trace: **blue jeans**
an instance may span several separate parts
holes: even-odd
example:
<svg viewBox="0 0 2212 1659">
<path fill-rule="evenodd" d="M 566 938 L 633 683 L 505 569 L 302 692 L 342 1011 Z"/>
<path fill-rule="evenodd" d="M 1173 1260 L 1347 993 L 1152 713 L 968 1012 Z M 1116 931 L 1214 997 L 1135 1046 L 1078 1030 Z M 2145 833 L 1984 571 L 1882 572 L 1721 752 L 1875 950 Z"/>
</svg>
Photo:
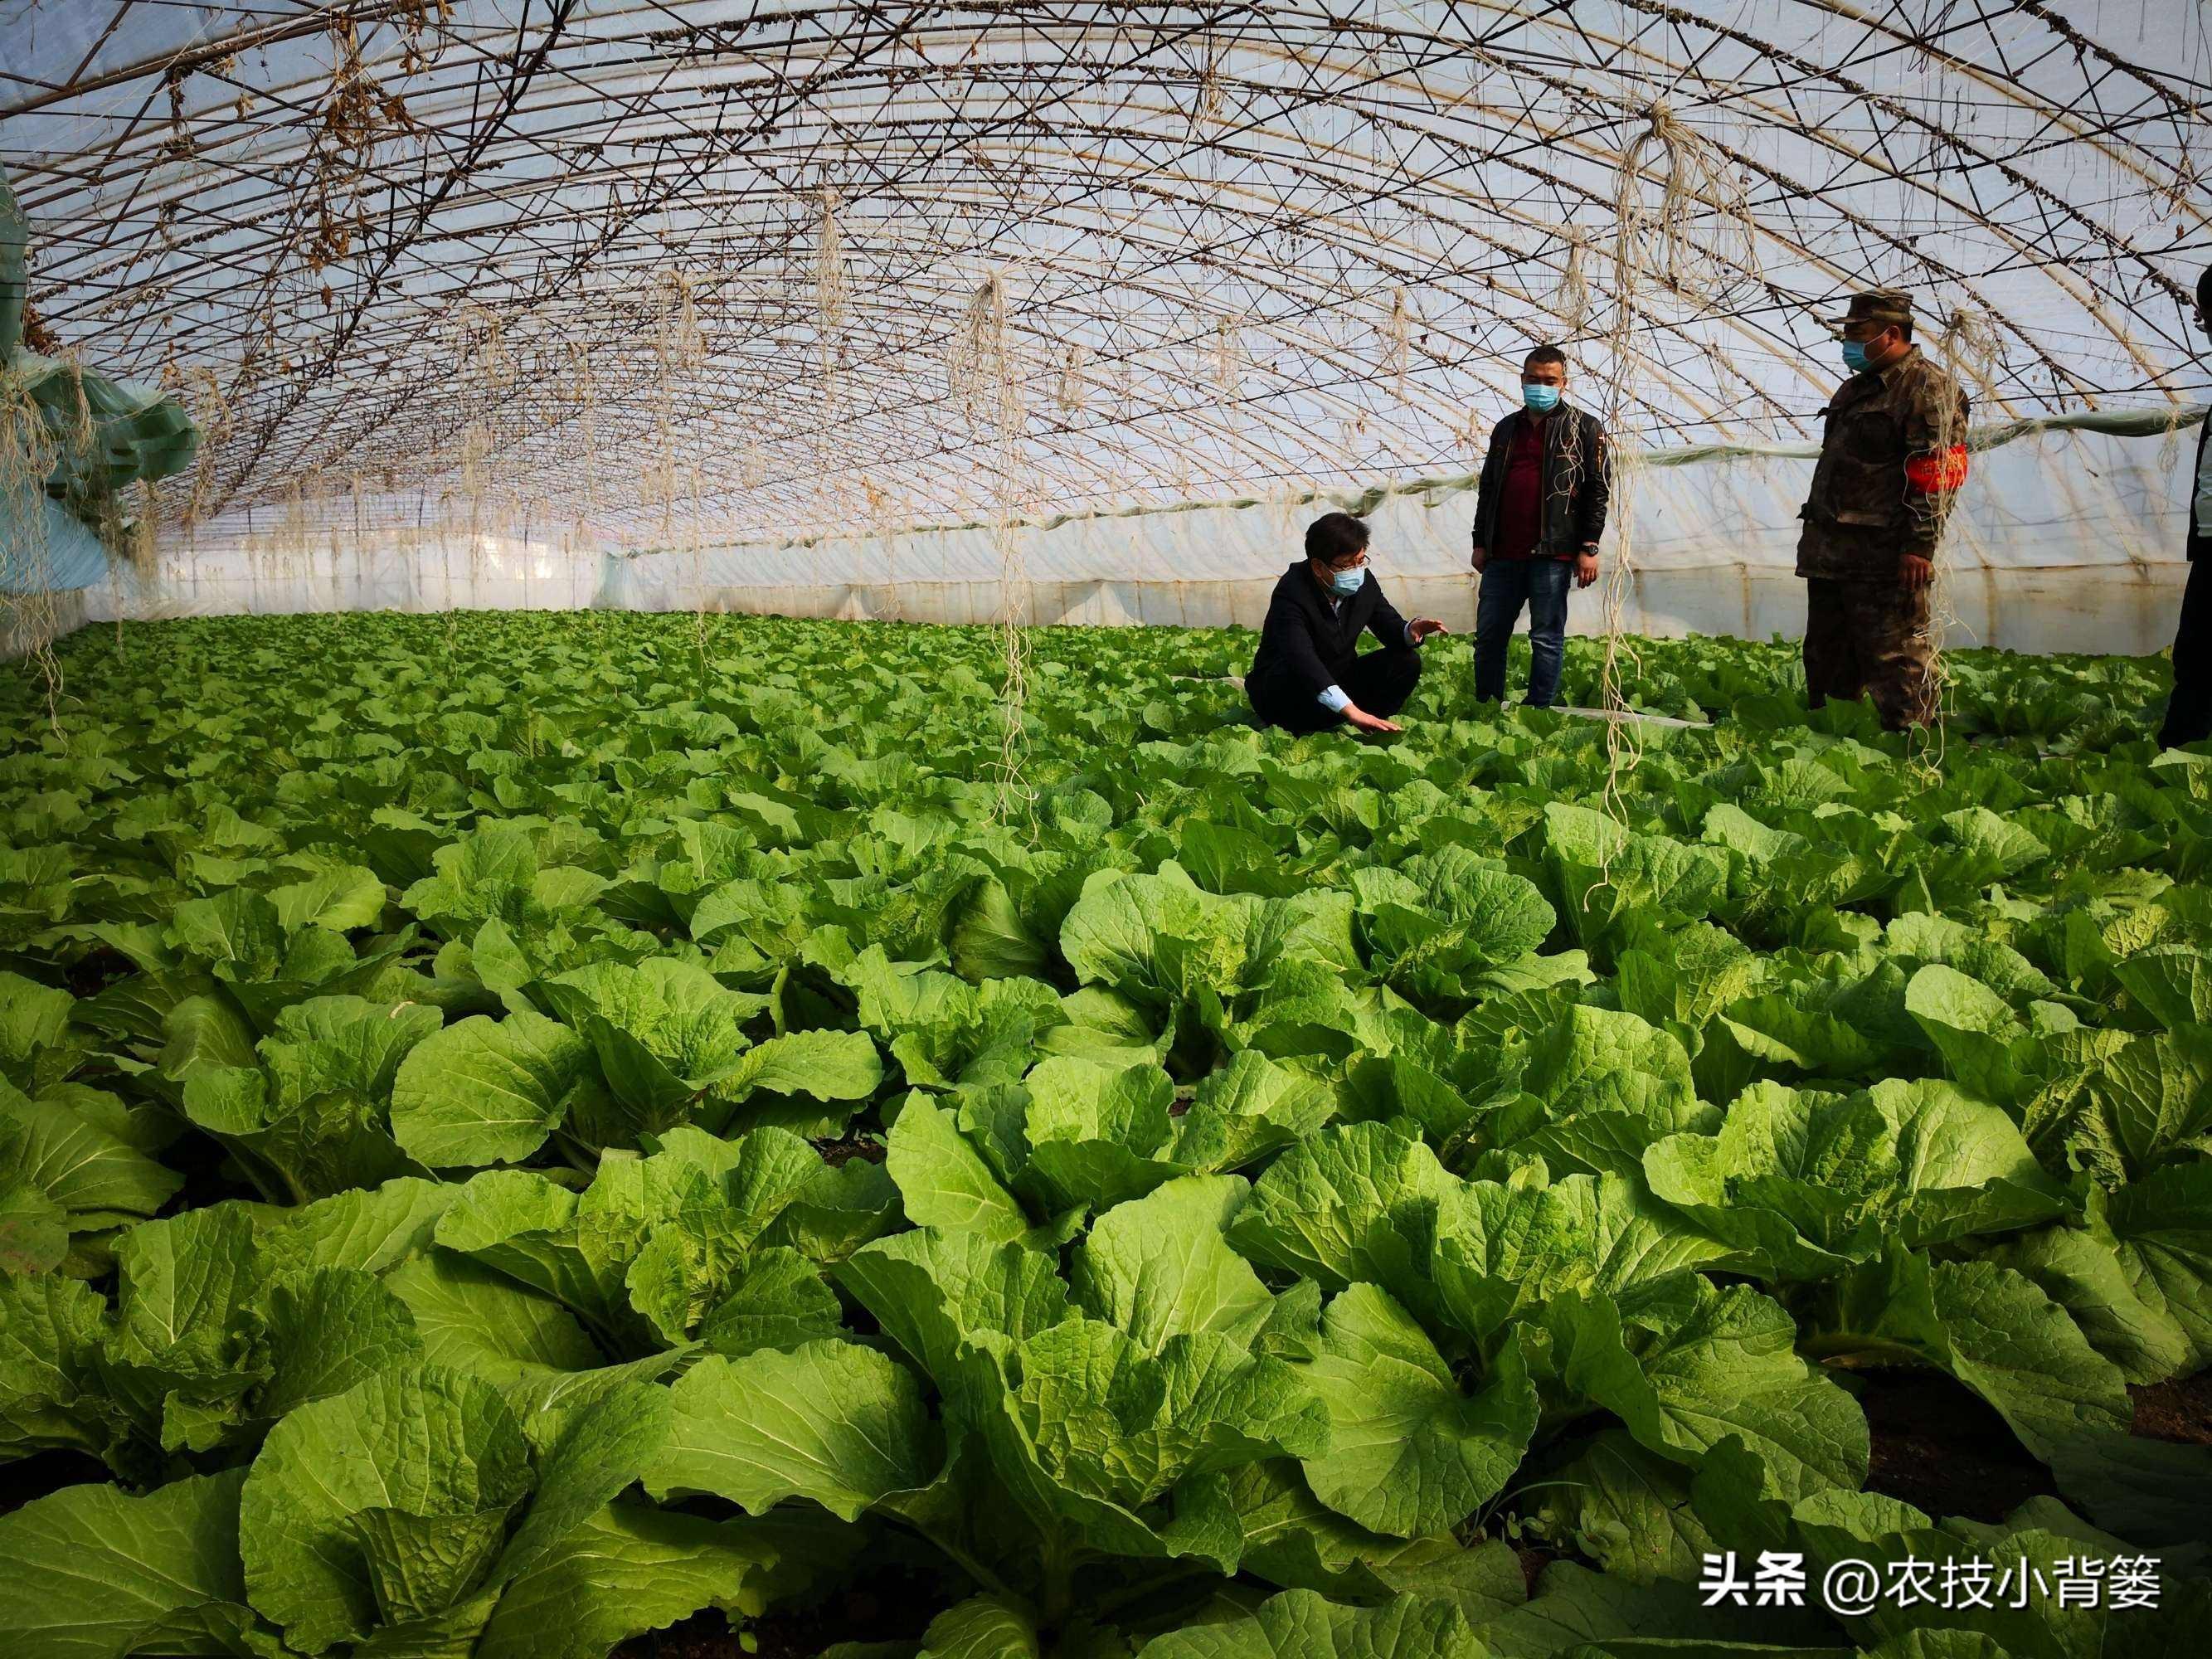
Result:
<svg viewBox="0 0 2212 1659">
<path fill-rule="evenodd" d="M 1529 611 L 1533 662 L 1527 704 L 1533 707 L 1550 707 L 1555 702 L 1562 665 L 1568 598 L 1575 570 L 1572 560 L 1541 557 L 1522 561 L 1493 561 L 1482 574 L 1478 602 L 1474 649 L 1476 697 L 1484 702 L 1502 702 L 1504 696 L 1509 643 L 1524 604 Z"/>
</svg>

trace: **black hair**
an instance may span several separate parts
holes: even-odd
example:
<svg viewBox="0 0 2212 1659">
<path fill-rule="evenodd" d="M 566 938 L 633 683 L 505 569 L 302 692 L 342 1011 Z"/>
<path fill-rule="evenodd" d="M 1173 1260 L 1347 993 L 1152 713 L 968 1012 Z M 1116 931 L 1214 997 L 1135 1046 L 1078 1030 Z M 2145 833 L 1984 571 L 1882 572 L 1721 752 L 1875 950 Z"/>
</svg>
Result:
<svg viewBox="0 0 2212 1659">
<path fill-rule="evenodd" d="M 1906 319 L 1892 324 L 1899 330 L 1901 340 L 1911 343 L 1914 336 L 1914 325 L 1911 320 Z"/>
<path fill-rule="evenodd" d="M 2212 321 L 2212 266 L 2208 266 L 2199 278 L 2197 288 L 2197 301 L 2200 311 L 2208 321 Z"/>
<path fill-rule="evenodd" d="M 1537 346 L 1531 350 L 1524 360 L 1524 367 L 1542 364 L 1557 363 L 1565 372 L 1569 367 L 1569 360 L 1562 349 L 1554 344 L 1544 343 Z"/>
<path fill-rule="evenodd" d="M 1370 540 L 1370 529 L 1361 520 L 1344 512 L 1330 512 L 1310 524 L 1305 532 L 1304 546 L 1307 558 L 1329 565 L 1366 549 Z"/>
</svg>

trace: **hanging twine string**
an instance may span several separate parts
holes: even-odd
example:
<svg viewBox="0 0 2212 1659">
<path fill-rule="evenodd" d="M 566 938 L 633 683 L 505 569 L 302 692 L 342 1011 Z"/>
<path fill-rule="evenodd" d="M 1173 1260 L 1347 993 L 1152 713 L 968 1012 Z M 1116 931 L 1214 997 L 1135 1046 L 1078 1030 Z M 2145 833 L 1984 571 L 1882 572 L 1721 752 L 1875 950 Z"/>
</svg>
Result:
<svg viewBox="0 0 2212 1659">
<path fill-rule="evenodd" d="M 1587 329 L 1594 305 L 1587 270 L 1589 240 L 1587 234 L 1579 228 L 1565 228 L 1559 233 L 1566 241 L 1568 249 L 1563 272 L 1552 304 L 1570 338 L 1581 336 Z"/>
<path fill-rule="evenodd" d="M 1028 644 L 1024 624 L 1033 598 L 1022 532 L 1018 525 L 1023 502 L 1021 434 L 1024 418 L 1018 368 L 1008 337 L 1006 275 L 1003 270 L 992 272 L 970 296 L 948 366 L 952 390 L 971 416 L 990 421 L 996 444 L 996 489 L 992 516 L 993 535 L 1000 565 L 1001 608 L 1000 641 L 1005 675 L 994 818 L 1006 823 L 1018 812 L 1035 830 L 1035 793 L 1022 777 L 1026 744 L 1024 714 L 1028 694 Z"/>
<path fill-rule="evenodd" d="M 1403 401 L 1405 377 L 1409 366 L 1413 328 L 1413 314 L 1404 288 L 1393 288 L 1390 308 L 1381 331 L 1383 345 L 1382 371 L 1392 379 L 1398 397 Z"/>
<path fill-rule="evenodd" d="M 1244 365 L 1244 357 L 1241 331 L 1236 320 L 1224 315 L 1217 320 L 1213 331 L 1212 367 L 1215 391 L 1223 401 L 1233 400 L 1241 388 Z"/>
<path fill-rule="evenodd" d="M 846 325 L 850 289 L 838 213 L 843 203 L 838 191 L 826 187 L 821 193 L 814 270 L 817 333 L 826 354 Z"/>
<path fill-rule="evenodd" d="M 49 723 L 58 732 L 58 701 L 62 687 L 62 670 L 50 647 L 58 627 L 58 604 L 52 588 L 51 554 L 45 522 L 46 484 L 62 459 L 61 447 L 29 389 L 27 371 L 0 366 L 0 549 L 4 549 L 6 633 L 11 647 L 29 659 L 45 679 Z"/>
<path fill-rule="evenodd" d="M 1606 366 L 1599 413 L 1610 436 L 1607 465 L 1613 549 L 1601 580 L 1604 628 L 1600 704 L 1606 715 L 1607 773 L 1601 807 L 1625 831 L 1602 858 L 1591 892 L 1609 883 L 1612 857 L 1626 843 L 1628 817 L 1626 787 L 1643 759 L 1643 733 L 1630 708 L 1628 686 L 1642 659 L 1626 619 L 1637 578 L 1636 511 L 1645 462 L 1643 444 L 1629 426 L 1644 366 L 1636 349 L 1636 331 L 1649 315 L 1649 295 L 1654 286 L 1700 312 L 1723 305 L 1735 287 L 1759 273 L 1757 236 L 1744 173 L 1717 144 L 1676 118 L 1663 102 L 1644 109 L 1645 129 L 1624 149 L 1614 182 L 1613 309 L 1606 337 Z M 1587 306 L 1578 238 L 1571 240 L 1562 298 Z"/>
<path fill-rule="evenodd" d="M 820 386 L 817 476 L 825 485 L 844 472 L 835 453 L 835 417 L 839 395 L 838 375 L 850 302 L 850 288 L 839 215 L 842 199 L 836 189 L 825 187 L 821 193 L 817 221 L 814 268 L 815 327 Z"/>
<path fill-rule="evenodd" d="M 1932 497 L 1937 515 L 1938 541 L 1934 553 L 1924 641 L 1928 659 L 1929 695 L 1936 716 L 1931 726 L 1908 729 L 1907 756 L 1930 781 L 1939 778 L 1947 747 L 1948 716 L 1952 711 L 1951 683 L 1944 649 L 1952 628 L 1961 625 L 1954 604 L 1955 587 L 1950 558 L 1945 556 L 1942 540 L 1956 501 L 1956 486 L 1938 489 Z M 1996 374 L 2002 354 L 2002 340 L 1991 317 L 1976 306 L 1960 305 L 1944 318 L 1936 342 L 1936 358 L 1954 381 L 1978 403 L 1995 398 Z M 1953 398 L 1940 399 L 1933 447 L 1938 458 L 1947 458 L 1967 441 L 1967 420 Z"/>
<path fill-rule="evenodd" d="M 1082 415 L 1087 407 L 1090 391 L 1087 371 L 1091 357 L 1090 349 L 1080 342 L 1073 342 L 1065 348 L 1055 388 L 1055 405 L 1063 416 L 1073 418 Z"/>
<path fill-rule="evenodd" d="M 889 597 L 889 614 L 894 620 L 903 617 L 903 609 L 898 591 L 897 557 L 900 539 L 905 527 L 905 513 L 900 498 L 890 487 L 879 485 L 872 478 L 864 477 L 859 481 L 866 508 L 866 517 L 883 556 L 885 583 Z"/>
<path fill-rule="evenodd" d="M 686 555 L 692 604 L 696 695 L 704 697 L 707 681 L 706 590 L 703 579 L 704 529 L 703 475 L 697 452 L 698 434 L 679 428 L 677 398 L 707 364 L 709 350 L 698 316 L 694 283 L 686 273 L 673 269 L 665 274 L 661 291 L 654 344 L 659 362 L 655 400 L 658 453 L 647 473 L 662 508 L 661 532 L 665 545 Z"/>
</svg>

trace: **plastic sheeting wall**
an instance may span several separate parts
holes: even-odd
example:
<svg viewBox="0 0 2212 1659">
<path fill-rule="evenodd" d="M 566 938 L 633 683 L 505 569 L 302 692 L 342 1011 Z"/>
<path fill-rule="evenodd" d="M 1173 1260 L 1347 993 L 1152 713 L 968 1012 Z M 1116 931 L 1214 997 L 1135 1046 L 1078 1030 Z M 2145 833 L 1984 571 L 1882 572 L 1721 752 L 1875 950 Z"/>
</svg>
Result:
<svg viewBox="0 0 2212 1659">
<path fill-rule="evenodd" d="M 1028 574 L 1016 614 L 1030 623 L 1258 625 L 1273 581 L 1297 553 L 1304 523 L 1334 506 L 1364 511 L 1375 531 L 1375 567 L 1401 607 L 1471 628 L 1475 590 L 1467 566 L 1473 478 L 1426 481 L 1359 498 L 1313 495 L 1071 520 L 999 531 L 987 526 L 684 552 L 604 555 L 482 535 L 467 549 L 378 547 L 336 538 L 326 553 L 282 556 L 201 540 L 198 552 L 136 592 L 108 584 L 87 594 L 93 618 L 270 611 L 602 606 L 951 623 L 996 622 L 1003 613 L 1002 557 L 1011 548 Z M 2198 411 L 2177 429 L 2126 432 L 2063 420 L 2030 428 L 1978 454 L 1946 547 L 1952 642 L 2041 652 L 2151 653 L 2167 644 L 2186 567 L 2180 561 Z M 1662 454 L 1626 483 L 1634 573 L 1621 621 L 1626 630 L 1664 637 L 1694 632 L 1762 637 L 1802 632 L 1804 592 L 1793 574 L 1797 517 L 1814 464 L 1809 448 Z M 1602 587 L 1577 597 L 1569 625 L 1587 633 L 1605 628 Z"/>
<path fill-rule="evenodd" d="M 86 594 L 91 621 L 143 620 L 198 616 L 385 611 L 422 613 L 459 610 L 580 609 L 591 605 L 605 579 L 599 554 L 580 555 L 560 543 L 484 534 L 452 544 L 425 544 L 414 537 L 381 545 L 347 533 L 305 550 L 272 550 L 265 540 L 228 546 L 204 533 L 188 549 L 165 550 L 158 573 L 147 578 L 118 572 Z"/>
</svg>

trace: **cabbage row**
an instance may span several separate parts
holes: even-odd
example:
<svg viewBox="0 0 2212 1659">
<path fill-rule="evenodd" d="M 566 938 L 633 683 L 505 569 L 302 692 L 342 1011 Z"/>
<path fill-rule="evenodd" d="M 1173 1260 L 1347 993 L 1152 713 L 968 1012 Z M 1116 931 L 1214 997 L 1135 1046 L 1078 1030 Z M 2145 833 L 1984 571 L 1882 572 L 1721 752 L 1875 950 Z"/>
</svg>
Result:
<svg viewBox="0 0 2212 1659">
<path fill-rule="evenodd" d="M 1463 645 L 1437 647 L 1405 737 L 1385 744 L 1252 732 L 1232 685 L 1249 635 L 1041 631 L 1016 769 L 1003 767 L 997 641 L 986 630 L 595 615 L 222 619 L 77 635 L 57 692 L 20 673 L 0 708 L 0 1451 L 33 1498 L 0 1517 L 0 1640 L 12 1656 L 430 1654 L 586 1659 L 707 1609 L 743 1630 L 893 1583 L 905 1622 L 826 1649 L 842 1659 L 1525 1659 L 1711 1649 L 1967 1659 L 2197 1651 L 2211 1605 L 2212 1424 L 2185 1422 L 2212 1355 L 2212 764 L 2134 738 L 2158 691 L 2139 663 L 1954 658 L 1959 714 L 1941 746 L 1881 734 L 1863 707 L 1808 714 L 1788 690 L 1784 648 L 1702 640 L 1643 647 L 1636 698 L 1712 726 L 1646 728 L 1615 775 L 1600 724 L 1471 704 Z M 1913 1379 L 1936 1455 L 1992 1425 L 2013 1495 L 1917 1509 L 1868 1404 Z M 1820 1576 L 1845 1559 L 2023 1589 L 1825 1611 Z M 1701 1590 L 1707 1556 L 1799 1558 L 1809 1606 Z M 1588 698 L 1595 653 L 1577 642 L 1568 692 Z"/>
</svg>

